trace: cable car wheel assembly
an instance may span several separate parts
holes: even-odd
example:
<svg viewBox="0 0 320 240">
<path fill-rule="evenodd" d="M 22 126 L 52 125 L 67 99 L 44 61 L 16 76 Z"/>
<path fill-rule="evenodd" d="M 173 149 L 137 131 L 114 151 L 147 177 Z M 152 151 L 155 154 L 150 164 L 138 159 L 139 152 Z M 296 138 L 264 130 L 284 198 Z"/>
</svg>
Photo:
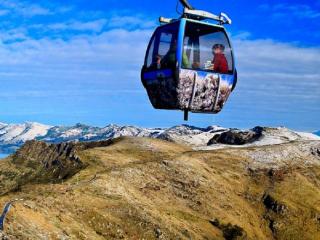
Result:
<svg viewBox="0 0 320 240">
<path fill-rule="evenodd" d="M 141 71 L 141 80 L 148 94 L 150 102 L 155 109 L 182 110 L 184 113 L 184 119 L 188 121 L 188 112 L 216 114 L 220 112 L 236 85 L 237 81 L 237 72 L 235 66 L 235 60 L 232 46 L 228 35 L 223 25 L 232 23 L 231 19 L 224 13 L 221 13 L 219 16 L 202 10 L 197 10 L 190 5 L 187 0 L 179 0 L 184 8 L 182 15 L 177 19 L 159 18 L 160 24 L 156 29 L 152 36 L 147 49 L 144 64 Z"/>
</svg>

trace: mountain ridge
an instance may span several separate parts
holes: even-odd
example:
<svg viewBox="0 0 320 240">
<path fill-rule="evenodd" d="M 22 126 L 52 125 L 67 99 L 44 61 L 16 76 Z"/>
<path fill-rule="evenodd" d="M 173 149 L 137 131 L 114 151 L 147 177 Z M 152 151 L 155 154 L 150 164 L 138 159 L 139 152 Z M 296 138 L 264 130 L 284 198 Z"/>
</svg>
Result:
<svg viewBox="0 0 320 240">
<path fill-rule="evenodd" d="M 121 137 L 106 141 L 79 143 L 72 142 L 57 144 L 35 141 L 29 141 L 14 154 L 0 162 L 0 207 L 19 198 L 5 220 L 4 232 L 0 232 L 0 238 L 11 239 L 155 239 L 212 239 L 223 240 L 227 239 L 268 240 L 310 240 L 319 239 L 320 235 L 319 187 L 320 183 L 320 141 L 290 141 L 286 143 L 263 146 L 218 149 L 209 151 L 198 151 L 189 146 L 166 140 L 137 137 Z M 262 142 L 273 136 L 277 141 L 286 134 L 290 140 L 300 135 L 283 128 L 259 128 L 248 131 L 228 130 L 213 140 L 231 143 L 243 136 L 250 139 L 254 135 Z M 171 129 L 174 133 L 184 134 L 185 127 L 181 126 L 179 130 Z M 195 136 L 204 133 L 198 129 Z M 175 135 L 165 135 L 173 140 Z"/>
<path fill-rule="evenodd" d="M 105 127 L 97 127 L 79 123 L 73 126 L 54 126 L 33 122 L 27 122 L 20 124 L 12 124 L 0 123 L 0 152 L 10 154 L 14 152 L 26 142 L 30 140 L 36 140 L 51 143 L 74 142 L 102 141 L 123 136 L 136 137 L 144 137 L 157 138 L 189 145 L 200 148 L 215 147 L 220 147 L 225 144 L 234 145 L 243 145 L 237 143 L 230 139 L 241 135 L 242 140 L 239 142 L 244 144 L 257 142 L 255 144 L 273 144 L 296 140 L 320 140 L 320 137 L 317 137 L 311 133 L 296 132 L 282 127 L 276 128 L 258 127 L 248 130 L 243 130 L 230 128 L 226 128 L 218 126 L 209 126 L 205 128 L 197 127 L 189 125 L 179 125 L 168 128 L 146 128 L 128 125 L 124 126 L 113 124 L 106 125 Z M 213 137 L 224 132 L 230 132 L 231 138 L 224 139 L 224 141 L 218 142 L 210 141 Z M 258 139 L 245 139 L 254 133 L 257 128 L 262 128 L 262 136 Z"/>
</svg>

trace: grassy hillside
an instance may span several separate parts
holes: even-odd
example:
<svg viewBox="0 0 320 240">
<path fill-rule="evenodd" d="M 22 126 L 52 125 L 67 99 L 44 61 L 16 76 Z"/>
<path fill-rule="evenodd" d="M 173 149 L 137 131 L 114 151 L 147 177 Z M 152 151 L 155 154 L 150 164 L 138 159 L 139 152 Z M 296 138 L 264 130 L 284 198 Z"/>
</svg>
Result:
<svg viewBox="0 0 320 240">
<path fill-rule="evenodd" d="M 206 151 L 196 151 L 184 146 L 160 140 L 140 138 L 123 138 L 103 144 L 94 144 L 86 146 L 76 145 L 62 157 L 58 155 L 48 154 L 48 149 L 55 151 L 54 147 L 33 142 L 17 155 L 0 162 L 0 206 L 17 197 L 25 200 L 16 203 L 9 213 L 5 226 L 5 234 L 12 239 L 269 239 L 320 239 L 320 155 L 318 151 L 319 143 L 304 147 L 296 143 L 274 146 Z M 265 157 L 273 161 L 258 163 Z M 49 161 L 45 156 L 53 156 Z M 304 149 L 311 152 L 303 154 Z M 285 149 L 291 150 L 286 155 Z M 40 154 L 31 154 L 35 151 Z"/>
</svg>

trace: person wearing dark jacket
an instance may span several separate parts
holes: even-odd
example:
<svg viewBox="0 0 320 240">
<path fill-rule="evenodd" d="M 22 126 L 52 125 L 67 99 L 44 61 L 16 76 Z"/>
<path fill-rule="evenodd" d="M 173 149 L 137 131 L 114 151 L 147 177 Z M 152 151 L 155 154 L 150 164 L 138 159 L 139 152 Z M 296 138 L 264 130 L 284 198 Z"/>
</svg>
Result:
<svg viewBox="0 0 320 240">
<path fill-rule="evenodd" d="M 225 48 L 223 44 L 215 44 L 212 49 L 214 56 L 214 58 L 212 62 L 213 66 L 213 71 L 223 74 L 229 73 L 228 72 L 228 63 L 226 58 L 224 54 L 224 50 Z"/>
</svg>

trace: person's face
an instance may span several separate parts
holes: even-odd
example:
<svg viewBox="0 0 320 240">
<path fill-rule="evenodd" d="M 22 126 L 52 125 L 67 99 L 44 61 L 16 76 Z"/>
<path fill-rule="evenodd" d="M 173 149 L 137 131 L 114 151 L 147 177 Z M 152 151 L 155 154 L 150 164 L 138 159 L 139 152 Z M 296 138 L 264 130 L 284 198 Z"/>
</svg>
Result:
<svg viewBox="0 0 320 240">
<path fill-rule="evenodd" d="M 214 54 L 218 54 L 222 53 L 222 50 L 219 48 L 214 48 L 213 51 Z"/>
</svg>

